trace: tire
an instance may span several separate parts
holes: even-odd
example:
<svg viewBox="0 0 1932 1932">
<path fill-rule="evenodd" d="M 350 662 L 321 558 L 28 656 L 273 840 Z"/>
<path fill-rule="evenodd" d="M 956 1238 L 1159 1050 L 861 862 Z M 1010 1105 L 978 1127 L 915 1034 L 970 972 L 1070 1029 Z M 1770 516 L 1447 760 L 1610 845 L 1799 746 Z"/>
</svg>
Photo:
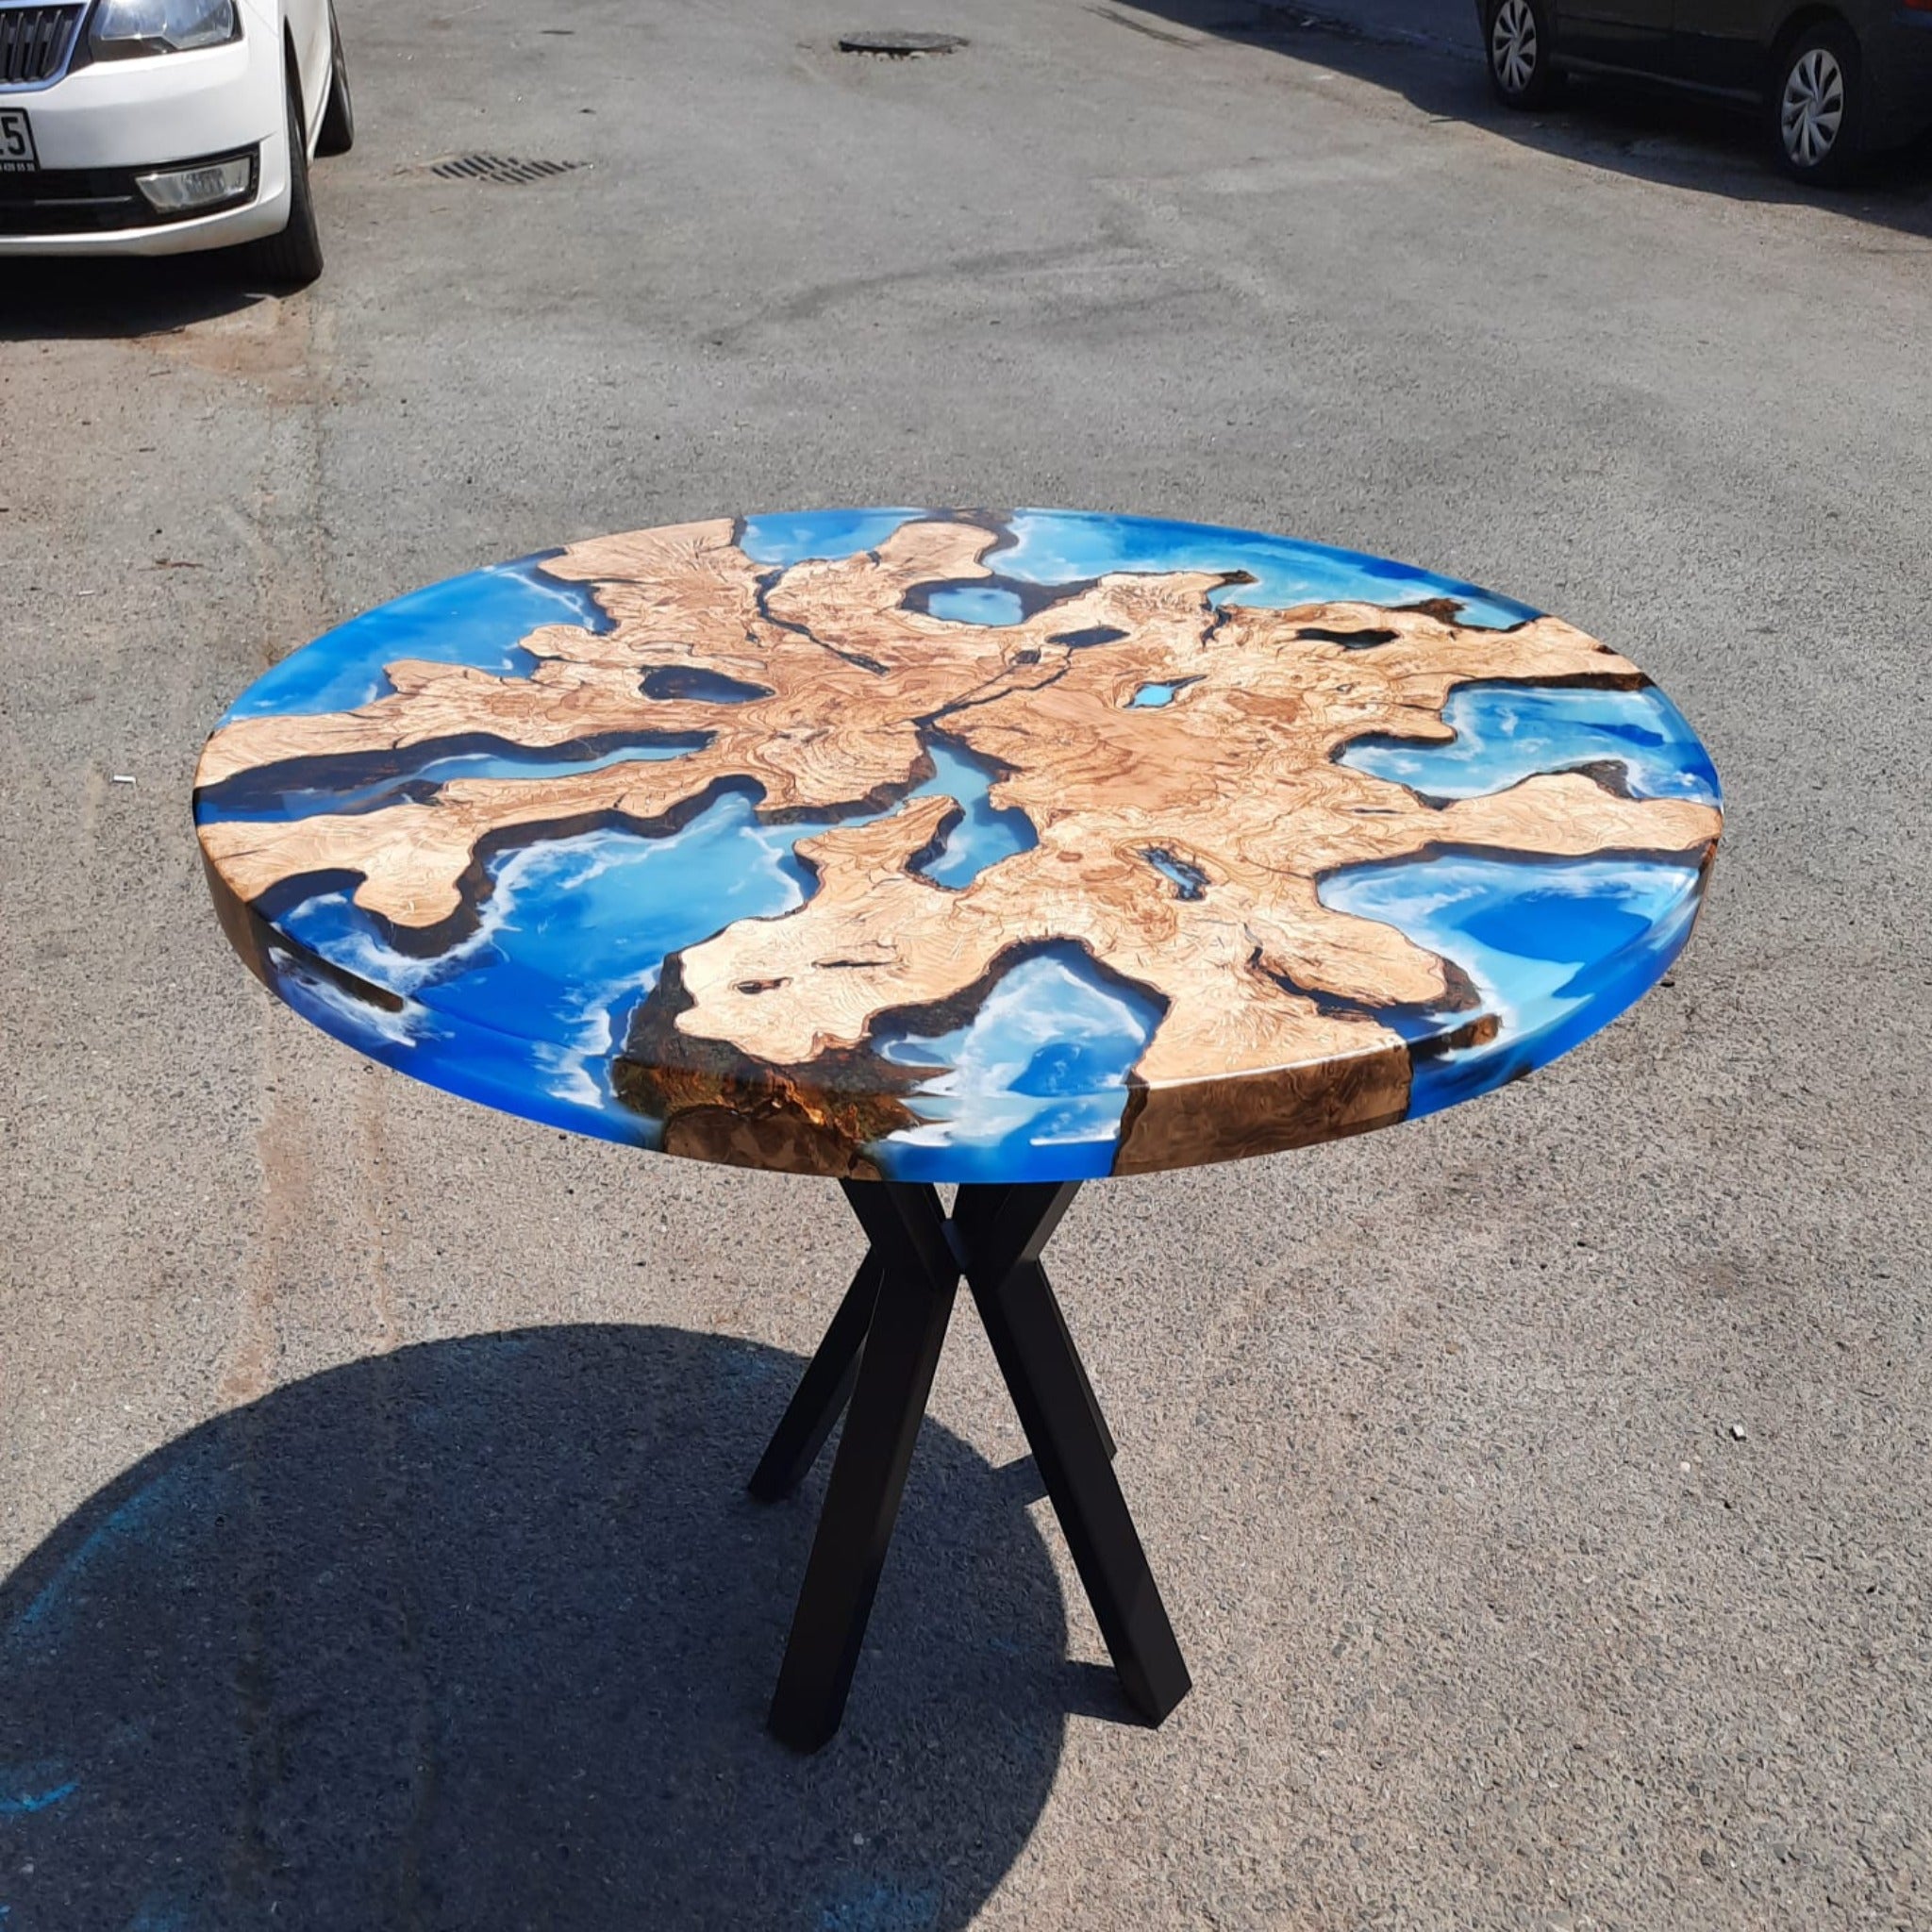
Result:
<svg viewBox="0 0 1932 1932">
<path fill-rule="evenodd" d="M 316 152 L 319 157 L 332 157 L 350 152 L 355 139 L 354 107 L 341 38 L 333 0 L 329 0 L 328 14 L 331 41 L 331 76 L 330 87 L 319 125 Z"/>
<path fill-rule="evenodd" d="M 1545 106 L 1557 93 L 1562 76 L 1553 65 L 1554 43 L 1547 0 L 1491 0 L 1485 14 L 1485 63 L 1492 92 L 1504 105 L 1518 110 L 1532 110 Z"/>
<path fill-rule="evenodd" d="M 1866 136 L 1866 106 L 1857 42 L 1849 30 L 1836 21 L 1823 21 L 1806 27 L 1784 48 L 1774 65 L 1769 102 L 1769 134 L 1776 164 L 1794 180 L 1823 185 L 1838 185 L 1852 177 L 1862 157 Z"/>
<path fill-rule="evenodd" d="M 272 288 L 292 290 L 308 286 L 320 276 L 324 263 L 311 191 L 298 83 L 292 58 L 288 63 L 287 108 L 291 186 L 289 220 L 282 232 L 249 244 L 246 267 Z"/>
</svg>

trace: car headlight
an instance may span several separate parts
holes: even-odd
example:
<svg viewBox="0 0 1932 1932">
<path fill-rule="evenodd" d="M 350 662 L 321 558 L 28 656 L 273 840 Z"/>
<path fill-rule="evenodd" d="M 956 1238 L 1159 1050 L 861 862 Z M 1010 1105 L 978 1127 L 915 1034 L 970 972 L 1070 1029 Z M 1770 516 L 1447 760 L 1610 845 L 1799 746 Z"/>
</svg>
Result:
<svg viewBox="0 0 1932 1932">
<path fill-rule="evenodd" d="M 90 31 L 90 43 L 96 58 L 109 58 L 201 48 L 238 39 L 242 26 L 234 0 L 99 0 Z"/>
</svg>

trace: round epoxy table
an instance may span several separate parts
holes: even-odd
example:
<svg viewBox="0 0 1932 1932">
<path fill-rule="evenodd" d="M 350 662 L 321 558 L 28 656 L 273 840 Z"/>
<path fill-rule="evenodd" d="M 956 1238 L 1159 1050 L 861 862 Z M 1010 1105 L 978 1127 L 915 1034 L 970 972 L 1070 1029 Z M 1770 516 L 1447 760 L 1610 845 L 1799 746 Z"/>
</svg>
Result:
<svg viewBox="0 0 1932 1932">
<path fill-rule="evenodd" d="M 1609 1022 L 1663 974 L 1690 933 L 1721 827 L 1716 773 L 1684 719 L 1634 666 L 1570 625 L 1466 586 L 1351 552 L 1206 526 L 1074 513 L 876 510 L 723 519 L 588 541 L 411 594 L 331 631 L 258 679 L 218 725 L 197 771 L 196 824 L 224 927 L 257 975 L 307 1019 L 389 1065 L 465 1096 L 562 1127 L 701 1158 L 839 1178 L 872 1245 L 752 1482 L 763 1497 L 791 1490 L 847 1414 L 772 1712 L 779 1736 L 812 1749 L 838 1728 L 958 1280 L 977 1304 L 1129 1700 L 1156 1723 L 1187 1692 L 1188 1675 L 1111 1467 L 1113 1444 L 1039 1259 L 1079 1182 L 1298 1147 L 1424 1114 L 1523 1074 Z M 934 1188 L 962 1186 L 950 1218 Z"/>
</svg>

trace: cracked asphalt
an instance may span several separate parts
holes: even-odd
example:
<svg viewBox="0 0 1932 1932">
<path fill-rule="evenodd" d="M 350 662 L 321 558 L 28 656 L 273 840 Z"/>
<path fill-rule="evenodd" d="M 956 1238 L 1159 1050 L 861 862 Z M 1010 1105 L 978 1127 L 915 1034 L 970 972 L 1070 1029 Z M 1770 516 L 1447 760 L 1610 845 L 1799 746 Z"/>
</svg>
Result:
<svg viewBox="0 0 1932 1932">
<path fill-rule="evenodd" d="M 1843 197 L 1806 199 L 1760 169 L 1748 126 L 1606 92 L 1532 123 L 1492 111 L 1467 56 L 1403 38 L 1403 0 L 1362 0 L 1348 32 L 1230 0 L 691 4 L 343 4 L 360 139 L 315 176 L 329 269 L 305 295 L 258 300 L 213 265 L 0 276 L 0 1918 L 8 1932 L 293 1927 L 1620 1927 L 1914 1926 L 1932 1922 L 1928 1395 L 1928 705 L 1924 674 L 1932 174 L 1921 151 Z M 489 1114 L 358 1060 L 273 1004 L 233 959 L 211 917 L 186 811 L 193 758 L 220 710 L 266 664 L 345 615 L 425 582 L 589 534 L 729 511 L 863 502 L 1063 504 L 1273 528 L 1419 562 L 1564 614 L 1649 668 L 1704 733 L 1724 779 L 1729 827 L 1701 932 L 1663 988 L 1558 1066 L 1452 1114 L 1307 1154 L 1087 1190 L 1050 1252 L 1197 1689 L 1158 1733 L 1124 1722 L 1097 1637 L 971 1312 L 956 1324 L 844 1732 L 820 1758 L 789 1758 L 758 1728 L 817 1496 L 759 1511 L 738 1488 L 858 1254 L 833 1189 L 642 1158 Z M 895 63 L 836 52 L 852 25 L 944 27 L 968 47 Z M 585 164 L 520 188 L 436 177 L 430 162 L 478 151 Z"/>
</svg>

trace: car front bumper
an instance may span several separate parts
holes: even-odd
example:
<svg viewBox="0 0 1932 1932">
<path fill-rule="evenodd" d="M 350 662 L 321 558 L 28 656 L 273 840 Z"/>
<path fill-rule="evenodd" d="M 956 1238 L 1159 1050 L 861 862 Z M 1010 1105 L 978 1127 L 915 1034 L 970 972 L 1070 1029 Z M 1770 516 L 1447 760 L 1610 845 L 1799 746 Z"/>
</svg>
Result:
<svg viewBox="0 0 1932 1932">
<path fill-rule="evenodd" d="M 42 87 L 0 90 L 0 107 L 24 108 L 29 117 L 39 171 L 0 176 L 0 255 L 164 255 L 221 246 L 279 232 L 288 220 L 290 179 L 282 50 L 273 9 L 264 20 L 254 0 L 243 0 L 243 36 L 220 47 L 127 59 L 92 61 Z M 132 175 L 215 155 L 255 154 L 254 193 L 247 201 L 184 218 L 152 212 L 132 187 Z M 75 205 L 74 226 L 61 226 L 58 204 L 66 199 Z M 124 226 L 102 226 L 118 200 L 127 218 Z"/>
</svg>

